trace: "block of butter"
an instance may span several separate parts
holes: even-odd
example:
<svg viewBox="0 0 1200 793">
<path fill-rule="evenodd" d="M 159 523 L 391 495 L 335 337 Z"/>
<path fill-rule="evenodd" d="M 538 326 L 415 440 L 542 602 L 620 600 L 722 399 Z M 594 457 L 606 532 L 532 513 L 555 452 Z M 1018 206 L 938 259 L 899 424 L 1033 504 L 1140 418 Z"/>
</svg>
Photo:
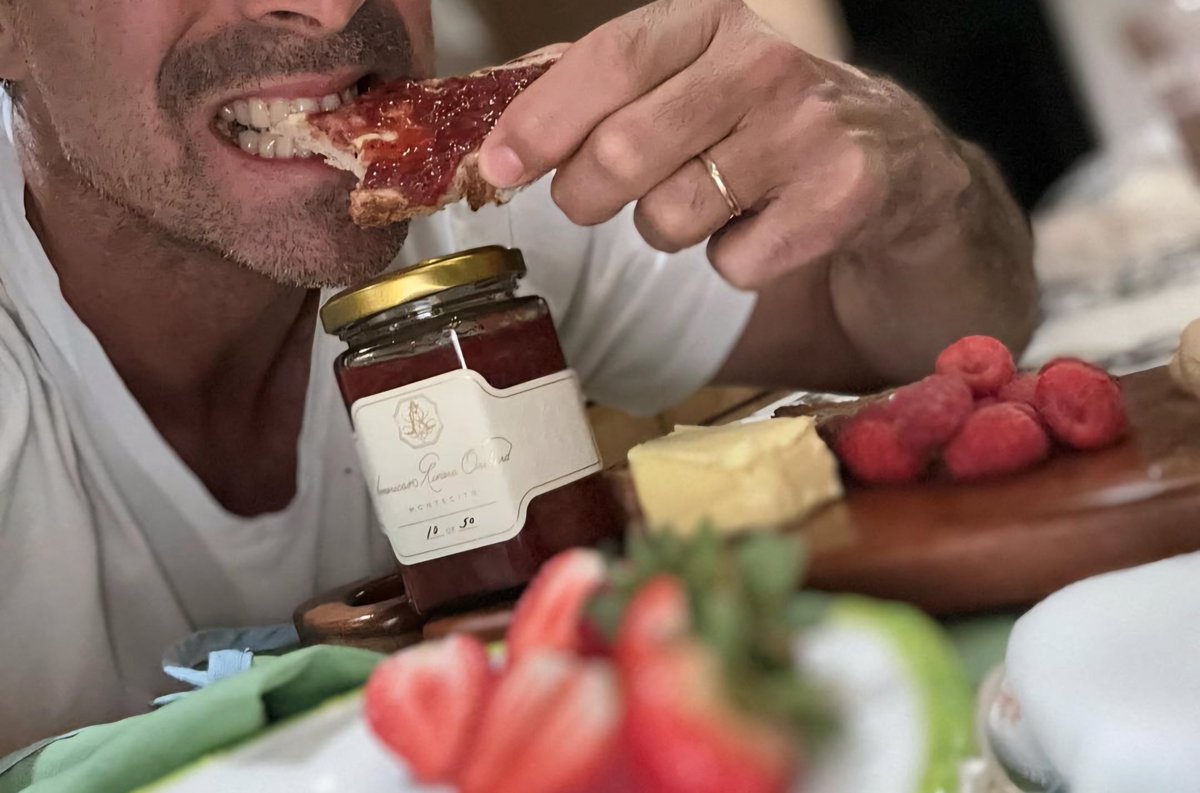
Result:
<svg viewBox="0 0 1200 793">
<path fill-rule="evenodd" d="M 768 529 L 801 521 L 829 502 L 840 498 L 843 492 L 836 458 L 819 436 L 812 418 L 800 417 L 710 428 L 680 427 L 669 436 L 640 445 L 628 454 L 636 491 L 649 527 L 693 534 L 705 521 L 722 534 L 734 534 L 756 529 Z"/>
</svg>

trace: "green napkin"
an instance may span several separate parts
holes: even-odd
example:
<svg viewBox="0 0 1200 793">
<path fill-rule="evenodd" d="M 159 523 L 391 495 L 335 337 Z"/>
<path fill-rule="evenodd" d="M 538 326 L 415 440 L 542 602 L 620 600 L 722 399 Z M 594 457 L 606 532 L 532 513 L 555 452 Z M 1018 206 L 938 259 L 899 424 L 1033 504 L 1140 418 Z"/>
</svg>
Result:
<svg viewBox="0 0 1200 793">
<path fill-rule="evenodd" d="M 155 712 L 87 730 L 51 743 L 0 777 L 0 793 L 123 793 L 152 783 L 211 754 L 257 736 L 270 726 L 320 706 L 332 698 L 360 688 L 382 656 L 367 651 L 329 647 L 314 647 L 277 658 L 256 659 L 254 669 L 197 692 Z"/>
</svg>

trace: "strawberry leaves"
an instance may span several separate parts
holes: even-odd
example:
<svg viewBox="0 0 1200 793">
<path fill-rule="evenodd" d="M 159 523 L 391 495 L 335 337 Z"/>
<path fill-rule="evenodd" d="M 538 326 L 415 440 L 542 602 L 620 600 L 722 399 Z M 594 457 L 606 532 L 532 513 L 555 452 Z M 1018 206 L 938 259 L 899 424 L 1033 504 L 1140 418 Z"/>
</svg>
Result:
<svg viewBox="0 0 1200 793">
<path fill-rule="evenodd" d="M 679 581 L 686 593 L 692 633 L 719 660 L 729 695 L 741 710 L 784 726 L 807 738 L 828 734 L 833 723 L 825 699 L 797 675 L 792 661 L 795 637 L 818 622 L 824 614 L 825 597 L 799 593 L 805 562 L 803 547 L 793 540 L 772 535 L 753 535 L 731 546 L 706 527 L 691 538 L 658 531 L 630 541 L 627 563 L 612 570 L 610 587 L 595 597 L 587 613 L 595 626 L 609 637 L 614 637 L 634 598 L 652 580 L 667 575 Z"/>
</svg>

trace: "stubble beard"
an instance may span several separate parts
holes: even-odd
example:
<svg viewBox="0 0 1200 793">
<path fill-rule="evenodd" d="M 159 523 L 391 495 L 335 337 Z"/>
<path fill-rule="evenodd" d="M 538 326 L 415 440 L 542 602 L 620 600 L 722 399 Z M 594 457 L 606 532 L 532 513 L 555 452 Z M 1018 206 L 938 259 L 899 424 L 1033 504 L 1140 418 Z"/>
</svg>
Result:
<svg viewBox="0 0 1200 793">
<path fill-rule="evenodd" d="M 282 285 L 306 288 L 341 287 L 379 274 L 391 264 L 407 238 L 408 224 L 398 224 L 380 229 L 359 229 L 349 218 L 349 197 L 354 177 L 324 184 L 302 200 L 295 199 L 262 205 L 247 219 L 245 208 L 220 196 L 220 188 L 211 182 L 199 156 L 185 154 L 183 167 L 155 173 L 147 170 L 137 151 L 126 151 L 115 156 L 116 168 L 106 168 L 64 147 L 76 180 L 145 229 L 149 238 L 157 237 L 183 254 L 218 257 Z"/>
<path fill-rule="evenodd" d="M 322 72 L 359 64 L 385 65 L 402 73 L 410 69 L 411 47 L 403 21 L 386 2 L 368 2 L 340 35 L 315 45 L 302 37 L 249 25 L 220 33 L 208 41 L 170 52 L 162 65 L 156 87 L 159 113 L 147 127 L 133 131 L 120 100 L 82 96 L 64 102 L 64 118 L 58 119 L 41 104 L 31 128 L 42 140 L 39 148 L 70 171 L 75 180 L 146 231 L 146 236 L 177 247 L 182 254 L 215 256 L 281 284 L 308 288 L 346 286 L 377 274 L 391 264 L 407 239 L 407 223 L 376 229 L 359 229 L 350 220 L 349 199 L 355 178 L 349 173 L 302 188 L 308 193 L 254 204 L 249 189 L 238 199 L 228 193 L 208 159 L 219 155 L 193 138 L 196 133 L 187 127 L 191 109 L 215 85 L 234 85 L 250 79 L 307 71 Z M 151 154 L 138 141 L 170 140 L 170 151 Z M 36 85 L 44 96 L 50 85 Z"/>
</svg>

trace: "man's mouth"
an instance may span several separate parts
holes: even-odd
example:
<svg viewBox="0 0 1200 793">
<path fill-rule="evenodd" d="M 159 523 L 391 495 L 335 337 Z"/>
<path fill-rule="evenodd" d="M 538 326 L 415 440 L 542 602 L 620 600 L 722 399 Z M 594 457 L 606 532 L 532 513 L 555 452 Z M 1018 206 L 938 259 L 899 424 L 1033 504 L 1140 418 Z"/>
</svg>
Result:
<svg viewBox="0 0 1200 793">
<path fill-rule="evenodd" d="M 247 154 L 264 159 L 307 159 L 313 157 L 312 153 L 297 143 L 292 137 L 267 131 L 290 115 L 332 111 L 354 100 L 364 86 L 365 79 L 339 92 L 316 96 L 286 98 L 267 95 L 241 97 L 222 106 L 214 120 L 214 127 L 218 133 Z"/>
</svg>

